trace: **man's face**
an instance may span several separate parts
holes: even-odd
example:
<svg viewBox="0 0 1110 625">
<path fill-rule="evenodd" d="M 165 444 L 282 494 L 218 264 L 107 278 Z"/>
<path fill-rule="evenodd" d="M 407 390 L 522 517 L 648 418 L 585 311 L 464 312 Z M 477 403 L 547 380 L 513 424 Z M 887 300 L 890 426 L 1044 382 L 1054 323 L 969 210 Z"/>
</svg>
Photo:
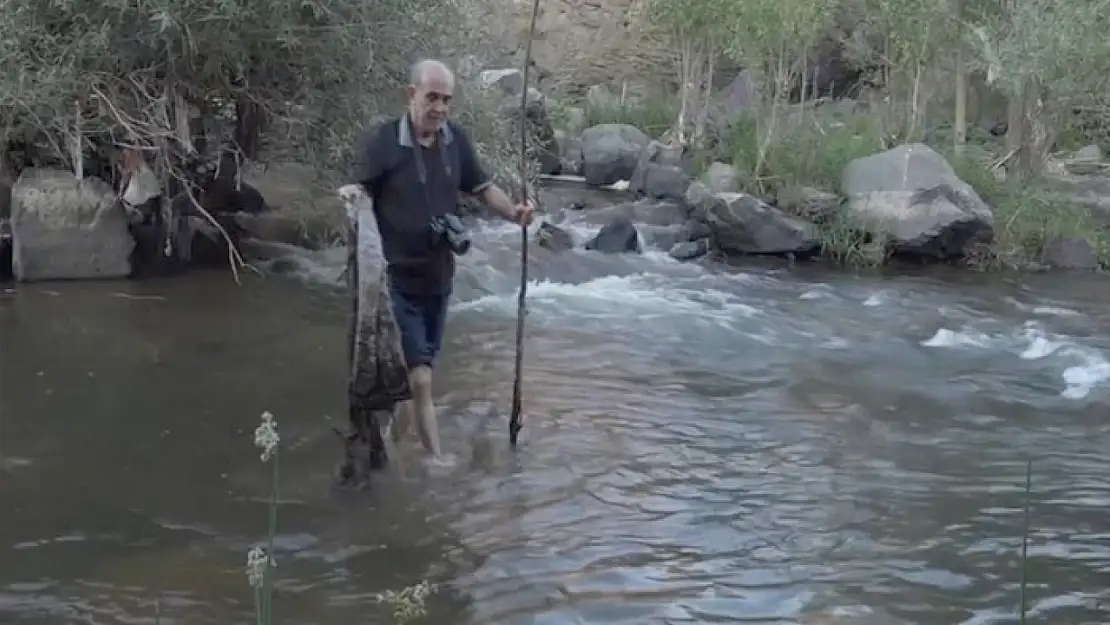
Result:
<svg viewBox="0 0 1110 625">
<path fill-rule="evenodd" d="M 453 89 L 453 80 L 451 76 L 439 69 L 433 68 L 425 72 L 420 84 L 408 87 L 410 115 L 418 133 L 425 135 L 435 132 L 447 118 L 452 97 Z"/>
</svg>

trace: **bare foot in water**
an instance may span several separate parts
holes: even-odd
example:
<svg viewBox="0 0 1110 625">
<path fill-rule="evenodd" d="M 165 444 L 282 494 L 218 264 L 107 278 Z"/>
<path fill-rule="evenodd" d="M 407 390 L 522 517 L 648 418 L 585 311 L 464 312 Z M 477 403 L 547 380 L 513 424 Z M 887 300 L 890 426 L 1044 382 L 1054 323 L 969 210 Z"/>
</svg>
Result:
<svg viewBox="0 0 1110 625">
<path fill-rule="evenodd" d="M 454 454 L 444 453 L 437 455 L 429 453 L 425 458 L 425 463 L 430 469 L 437 470 L 450 469 L 457 465 L 457 459 Z"/>
</svg>

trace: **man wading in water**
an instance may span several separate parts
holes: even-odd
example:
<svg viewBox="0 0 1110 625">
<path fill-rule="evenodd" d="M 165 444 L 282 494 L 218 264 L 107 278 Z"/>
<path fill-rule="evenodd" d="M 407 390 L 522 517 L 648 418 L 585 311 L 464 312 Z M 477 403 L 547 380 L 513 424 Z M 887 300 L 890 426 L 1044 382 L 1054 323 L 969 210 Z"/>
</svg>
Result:
<svg viewBox="0 0 1110 625">
<path fill-rule="evenodd" d="M 400 332 L 414 398 L 399 405 L 391 430 L 394 443 L 402 441 L 411 421 L 415 419 L 424 447 L 436 460 L 443 461 L 432 394 L 432 370 L 443 339 L 447 309 L 455 270 L 454 253 L 466 253 L 442 218 L 457 214 L 457 195 L 460 190 L 480 198 L 508 220 L 525 226 L 532 221 L 532 203 L 516 205 L 485 173 L 464 130 L 447 120 L 455 79 L 445 63 L 424 59 L 413 66 L 407 91 L 409 99 L 407 114 L 365 132 L 355 147 L 355 176 L 373 200 L 390 277 L 393 308 Z"/>
</svg>

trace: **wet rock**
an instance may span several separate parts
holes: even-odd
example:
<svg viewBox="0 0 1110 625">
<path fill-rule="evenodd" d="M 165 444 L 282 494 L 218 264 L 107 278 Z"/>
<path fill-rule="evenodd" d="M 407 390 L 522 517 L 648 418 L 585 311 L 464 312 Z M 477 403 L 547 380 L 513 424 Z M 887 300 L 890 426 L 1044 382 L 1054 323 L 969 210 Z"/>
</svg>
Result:
<svg viewBox="0 0 1110 625">
<path fill-rule="evenodd" d="M 704 183 L 700 181 L 695 181 L 689 185 L 684 195 L 684 201 L 689 208 L 692 217 L 699 219 L 704 220 L 709 208 L 712 204 L 714 200 L 714 192 Z"/>
<path fill-rule="evenodd" d="M 645 166 L 642 173 L 642 186 L 639 190 L 646 196 L 652 198 L 683 199 L 690 182 L 690 177 L 681 167 L 672 165 L 662 165 L 653 163 Z"/>
<path fill-rule="evenodd" d="M 846 215 L 862 229 L 875 235 L 888 238 L 894 254 L 941 260 L 964 257 L 973 245 L 988 243 L 993 239 L 993 213 L 973 188 L 959 178 L 943 156 L 923 144 L 906 144 L 881 153 L 851 161 L 842 174 L 842 187 L 847 198 Z"/>
<path fill-rule="evenodd" d="M 646 246 L 650 248 L 661 250 L 669 250 L 678 243 L 683 241 L 683 226 L 639 225 L 638 230 Z"/>
<path fill-rule="evenodd" d="M 690 176 L 681 168 L 682 156 L 681 148 L 667 146 L 658 141 L 651 141 L 642 151 L 629 185 L 629 190 L 652 198 L 683 199 L 690 182 Z"/>
<path fill-rule="evenodd" d="M 777 207 L 787 213 L 814 223 L 827 223 L 835 217 L 839 209 L 841 198 L 836 194 L 809 187 L 792 186 L 783 188 L 778 192 L 776 197 Z"/>
<path fill-rule="evenodd" d="M 633 126 L 625 124 L 601 124 L 587 129 L 582 133 L 581 140 L 583 155 L 583 173 L 588 183 L 594 185 L 608 185 L 624 180 L 630 180 L 635 171 L 641 151 L 648 145 L 649 139 L 643 132 Z"/>
<path fill-rule="evenodd" d="M 557 252 L 563 252 L 574 248 L 574 238 L 571 233 L 551 223 L 544 222 L 540 224 L 535 236 L 536 244 L 546 249 Z"/>
<path fill-rule="evenodd" d="M 717 248 L 726 253 L 753 254 L 789 254 L 804 255 L 816 251 L 820 245 L 815 227 L 808 222 L 787 215 L 755 197 L 741 193 L 718 193 L 708 212 L 708 224 L 712 232 L 712 238 Z"/>
<path fill-rule="evenodd" d="M 707 254 L 710 249 L 710 241 L 706 238 L 697 240 L 678 243 L 673 246 L 669 251 L 669 255 L 673 258 L 680 261 L 688 261 L 697 259 Z"/>
<path fill-rule="evenodd" d="M 631 252 L 638 253 L 642 251 L 639 239 L 639 234 L 634 224 L 626 217 L 618 216 L 602 227 L 598 234 L 585 245 L 585 249 L 608 254 L 615 254 Z"/>
<path fill-rule="evenodd" d="M 688 218 L 688 212 L 684 206 L 678 202 L 667 200 L 660 200 L 647 198 L 592 210 L 587 212 L 585 217 L 588 222 L 598 224 L 605 224 L 619 217 L 635 222 L 655 226 L 677 226 L 685 223 Z"/>
<path fill-rule="evenodd" d="M 1097 252 L 1085 238 L 1073 236 L 1056 237 L 1047 243 L 1042 250 L 1042 262 L 1049 267 L 1064 269 L 1093 270 L 1098 268 L 1099 264 Z"/>
<path fill-rule="evenodd" d="M 128 277 L 131 272 L 130 256 L 135 244 L 129 232 L 129 220 L 110 185 L 99 178 L 86 178 L 80 181 L 69 171 L 33 168 L 24 170 L 12 188 L 11 215 L 13 274 L 18 281 L 81 279 L 104 279 Z"/>
<path fill-rule="evenodd" d="M 1103 156 L 1099 145 L 1089 145 L 1077 151 L 1074 157 L 1069 161 L 1065 163 L 1065 167 L 1068 172 L 1077 175 L 1093 175 L 1099 173 L 1103 167 L 1102 162 Z"/>
<path fill-rule="evenodd" d="M 712 233 L 710 226 L 703 220 L 692 218 L 683 223 L 680 239 L 684 241 L 696 241 L 701 239 L 705 239 L 710 237 Z"/>
<path fill-rule="evenodd" d="M 583 160 L 583 153 L 581 140 L 576 137 L 567 137 L 563 139 L 556 139 L 559 143 L 560 149 L 561 169 L 564 174 L 579 176 L 583 174 L 584 165 Z"/>
</svg>

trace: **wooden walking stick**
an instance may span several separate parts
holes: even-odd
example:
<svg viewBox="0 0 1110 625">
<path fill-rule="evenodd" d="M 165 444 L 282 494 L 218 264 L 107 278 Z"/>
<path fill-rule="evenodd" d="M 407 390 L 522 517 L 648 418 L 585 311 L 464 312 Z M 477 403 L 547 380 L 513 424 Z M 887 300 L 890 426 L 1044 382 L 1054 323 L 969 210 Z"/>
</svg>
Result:
<svg viewBox="0 0 1110 625">
<path fill-rule="evenodd" d="M 521 389 L 522 383 L 524 325 L 526 313 L 526 301 L 528 274 L 528 238 L 527 225 L 521 224 L 521 275 L 517 311 L 515 371 L 509 428 L 510 445 L 515 447 L 522 427 L 521 415 L 522 407 Z M 521 143 L 520 166 L 520 200 L 522 204 L 528 202 L 528 123 L 527 114 L 529 94 L 528 89 L 528 80 L 532 54 L 532 47 L 540 0 L 533 0 L 532 10 L 526 46 L 522 79 L 522 88 L 520 114 L 520 135 Z"/>
</svg>

